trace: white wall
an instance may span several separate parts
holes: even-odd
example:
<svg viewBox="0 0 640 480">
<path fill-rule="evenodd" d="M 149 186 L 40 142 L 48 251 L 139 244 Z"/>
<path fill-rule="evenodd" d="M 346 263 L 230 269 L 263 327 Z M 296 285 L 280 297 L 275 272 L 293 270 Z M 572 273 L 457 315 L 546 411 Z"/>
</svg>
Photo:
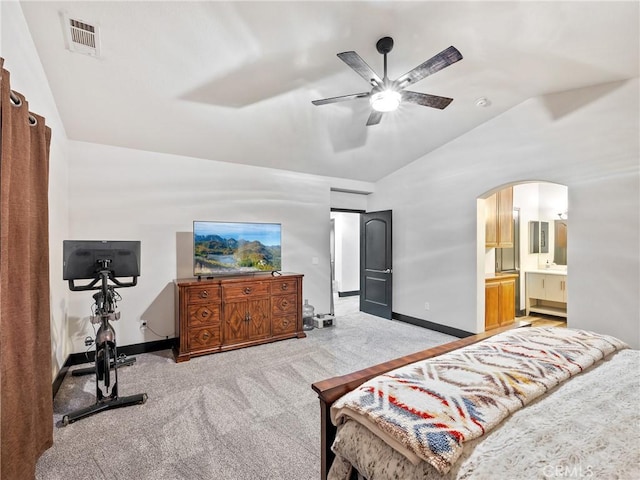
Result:
<svg viewBox="0 0 640 480">
<path fill-rule="evenodd" d="M 52 349 L 52 376 L 55 376 L 71 351 L 66 318 L 68 292 L 66 284 L 62 280 L 62 240 L 66 238 L 68 230 L 67 175 L 68 140 L 41 63 L 30 35 L 19 3 L 15 1 L 4 1 L 0 2 L 0 54 L 5 60 L 4 68 L 9 71 L 12 89 L 25 95 L 29 105 L 29 110 L 45 117 L 47 125 L 52 129 L 52 137 L 50 149 L 49 194 L 49 229 L 50 263 L 49 268 L 50 286 Z"/>
<path fill-rule="evenodd" d="M 639 84 L 637 79 L 575 90 L 531 99 L 378 182 L 368 204 L 370 210 L 392 209 L 394 216 L 394 311 L 468 331 L 478 331 L 483 305 L 484 250 L 477 252 L 478 197 L 494 189 L 525 181 L 545 181 L 566 185 L 568 189 L 571 220 L 570 241 L 570 280 L 568 284 L 569 326 L 600 331 L 618 336 L 637 348 L 640 344 L 640 256 L 639 115 Z M 430 312 L 424 310 L 424 302 L 430 302 Z"/>
<path fill-rule="evenodd" d="M 282 224 L 282 270 L 304 274 L 303 295 L 319 312 L 330 312 L 330 263 L 329 256 L 330 204 L 330 179 L 273 169 L 262 168 L 78 142 L 70 142 L 70 239 L 142 240 L 141 275 L 137 287 L 119 290 L 123 298 L 119 306 L 123 318 L 116 325 L 119 345 L 126 345 L 174 337 L 174 292 L 172 283 L 175 278 L 192 277 L 192 221 L 200 220 L 275 222 Z M 73 292 L 70 297 L 69 317 L 76 352 L 83 350 L 82 338 L 93 333 L 87 319 L 91 302 L 90 293 Z M 141 319 L 147 320 L 149 330 L 139 330 Z"/>
<path fill-rule="evenodd" d="M 367 194 L 354 193 L 335 191 L 331 191 L 330 199 L 331 203 L 330 206 L 335 209 L 358 210 L 365 211 L 367 206 Z M 373 184 L 370 184 L 372 188 L 369 190 L 369 194 L 373 190 Z"/>
</svg>

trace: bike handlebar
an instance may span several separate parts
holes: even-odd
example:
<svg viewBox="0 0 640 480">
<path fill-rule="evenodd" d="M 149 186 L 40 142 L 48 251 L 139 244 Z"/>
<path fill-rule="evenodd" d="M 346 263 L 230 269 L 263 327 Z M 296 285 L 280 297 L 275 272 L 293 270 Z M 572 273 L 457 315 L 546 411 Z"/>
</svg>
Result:
<svg viewBox="0 0 640 480">
<path fill-rule="evenodd" d="M 71 291 L 101 290 L 103 288 L 102 285 L 96 286 L 102 279 L 104 273 L 106 273 L 108 280 L 114 283 L 113 288 L 121 288 L 132 287 L 137 285 L 137 277 L 132 277 L 131 281 L 127 282 L 123 282 L 114 277 L 110 271 L 104 271 L 102 270 L 96 274 L 99 275 L 88 284 L 84 285 L 75 285 L 74 280 L 68 280 L 68 284 Z"/>
</svg>

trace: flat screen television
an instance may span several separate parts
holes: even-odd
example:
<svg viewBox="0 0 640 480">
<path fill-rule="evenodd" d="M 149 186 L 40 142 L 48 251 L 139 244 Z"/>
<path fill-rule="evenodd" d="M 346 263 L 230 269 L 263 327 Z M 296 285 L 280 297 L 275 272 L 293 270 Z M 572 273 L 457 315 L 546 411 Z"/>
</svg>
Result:
<svg viewBox="0 0 640 480">
<path fill-rule="evenodd" d="M 262 272 L 272 272 L 281 270 L 281 223 L 254 223 L 203 221 L 194 221 L 193 225 L 194 255 L 194 276 L 204 276 L 209 277 L 221 275 Z"/>
<path fill-rule="evenodd" d="M 140 275 L 140 261 L 141 241 L 112 241 L 90 240 L 63 240 L 63 280 L 70 280 L 95 279 L 100 266 L 99 260 L 110 259 L 108 267 L 113 272 L 113 277 L 136 277 Z"/>
</svg>

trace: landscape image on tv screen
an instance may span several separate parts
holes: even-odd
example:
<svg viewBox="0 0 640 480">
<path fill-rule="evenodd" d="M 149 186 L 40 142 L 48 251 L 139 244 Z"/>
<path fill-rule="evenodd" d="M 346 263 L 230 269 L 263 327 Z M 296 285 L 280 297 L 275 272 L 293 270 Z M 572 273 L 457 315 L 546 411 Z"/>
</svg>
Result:
<svg viewBox="0 0 640 480">
<path fill-rule="evenodd" d="M 280 271 L 281 267 L 281 224 L 271 223 L 249 223 L 227 222 L 195 221 L 193 230 L 194 246 L 194 276 L 208 276 L 225 274 Z"/>
</svg>

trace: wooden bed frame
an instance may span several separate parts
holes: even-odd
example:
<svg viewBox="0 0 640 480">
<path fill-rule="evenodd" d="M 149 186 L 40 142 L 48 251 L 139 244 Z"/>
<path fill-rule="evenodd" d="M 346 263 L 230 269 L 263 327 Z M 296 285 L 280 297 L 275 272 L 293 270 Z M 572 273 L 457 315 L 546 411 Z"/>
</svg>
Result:
<svg viewBox="0 0 640 480">
<path fill-rule="evenodd" d="M 330 409 L 333 402 L 365 382 L 377 376 L 400 367 L 440 355 L 473 344 L 500 333 L 523 326 L 530 326 L 530 324 L 521 325 L 517 323 L 494 329 L 415 353 L 385 362 L 359 371 L 313 383 L 312 388 L 318 395 L 320 401 L 321 417 L 321 479 L 326 480 L 332 462 L 335 456 L 331 449 L 337 430 L 330 420 Z"/>
</svg>

